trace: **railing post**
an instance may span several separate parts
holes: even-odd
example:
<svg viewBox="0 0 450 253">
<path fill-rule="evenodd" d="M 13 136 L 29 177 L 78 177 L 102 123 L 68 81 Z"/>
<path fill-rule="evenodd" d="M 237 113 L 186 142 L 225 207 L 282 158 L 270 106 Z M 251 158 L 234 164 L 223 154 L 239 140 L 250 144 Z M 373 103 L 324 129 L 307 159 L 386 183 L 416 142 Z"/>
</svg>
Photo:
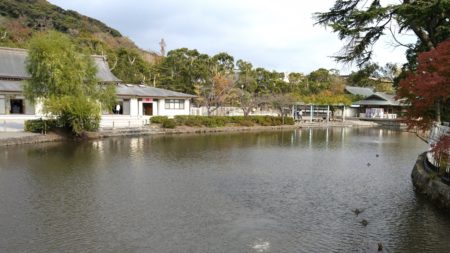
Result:
<svg viewBox="0 0 450 253">
<path fill-rule="evenodd" d="M 345 104 L 343 107 L 343 122 L 345 122 Z"/>
</svg>

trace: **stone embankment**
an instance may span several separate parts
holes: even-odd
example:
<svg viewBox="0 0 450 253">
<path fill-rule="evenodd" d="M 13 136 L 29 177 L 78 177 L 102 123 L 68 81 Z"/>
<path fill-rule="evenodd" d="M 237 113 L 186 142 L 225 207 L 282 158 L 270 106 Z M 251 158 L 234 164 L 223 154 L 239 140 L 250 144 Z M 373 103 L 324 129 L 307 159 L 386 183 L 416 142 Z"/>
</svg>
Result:
<svg viewBox="0 0 450 253">
<path fill-rule="evenodd" d="M 426 157 L 426 153 L 422 153 L 417 159 L 413 170 L 411 175 L 413 184 L 416 191 L 425 195 L 435 203 L 441 207 L 450 210 L 450 186 L 449 186 L 442 182 L 440 178 L 435 173 L 431 171 L 427 171 L 424 164 Z"/>
<path fill-rule="evenodd" d="M 15 132 L 13 133 L 0 133 L 0 146 L 9 146 L 23 144 L 31 144 L 49 142 L 53 142 L 67 140 L 67 137 L 57 134 L 53 133 L 43 134 L 39 134 L 24 132 Z"/>
</svg>

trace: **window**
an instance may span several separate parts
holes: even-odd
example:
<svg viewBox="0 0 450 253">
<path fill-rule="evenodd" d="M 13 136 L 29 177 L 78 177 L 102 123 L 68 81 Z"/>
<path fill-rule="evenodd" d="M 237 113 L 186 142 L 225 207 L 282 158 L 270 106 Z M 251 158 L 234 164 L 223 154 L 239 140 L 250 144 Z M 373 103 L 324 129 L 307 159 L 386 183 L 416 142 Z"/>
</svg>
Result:
<svg viewBox="0 0 450 253">
<path fill-rule="evenodd" d="M 21 99 L 11 99 L 10 102 L 10 113 L 13 114 L 24 114 L 24 101 Z"/>
<path fill-rule="evenodd" d="M 166 99 L 165 102 L 165 109 L 184 109 L 184 99 Z"/>
</svg>

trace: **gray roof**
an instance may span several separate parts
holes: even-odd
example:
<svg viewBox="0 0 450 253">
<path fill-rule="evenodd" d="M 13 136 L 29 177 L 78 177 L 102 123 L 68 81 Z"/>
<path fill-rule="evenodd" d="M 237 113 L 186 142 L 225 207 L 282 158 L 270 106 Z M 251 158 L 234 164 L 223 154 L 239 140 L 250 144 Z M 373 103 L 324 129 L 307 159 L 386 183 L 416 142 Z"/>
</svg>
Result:
<svg viewBox="0 0 450 253">
<path fill-rule="evenodd" d="M 373 94 L 374 94 L 374 92 L 372 88 L 363 87 L 347 86 L 346 85 L 345 90 L 348 92 L 353 95 L 358 95 L 362 96 L 367 97 Z"/>
<path fill-rule="evenodd" d="M 120 82 L 121 80 L 117 78 L 117 77 L 113 75 L 109 68 L 106 58 L 102 56 L 95 55 L 91 57 L 93 57 L 95 65 L 96 65 L 97 69 L 96 77 L 101 81 L 106 82 Z"/>
<path fill-rule="evenodd" d="M 353 103 L 353 104 L 358 105 L 377 105 L 396 106 L 400 106 L 404 105 L 401 100 L 396 100 L 394 95 L 392 95 L 382 92 L 377 92 L 362 100 Z"/>
<path fill-rule="evenodd" d="M 142 85 L 122 84 L 118 84 L 116 87 L 116 93 L 117 95 L 126 96 L 149 97 L 154 97 L 163 98 L 167 97 L 182 98 L 193 98 L 197 96 L 188 94 L 168 90 Z"/>
<path fill-rule="evenodd" d="M 0 91 L 5 92 L 17 92 L 21 93 L 23 90 L 22 85 L 22 81 L 14 81 L 0 80 Z"/>
<path fill-rule="evenodd" d="M 23 49 L 7 48 L 0 48 L 0 77 L 6 78 L 25 79 L 30 77 L 26 70 L 26 66 L 25 62 L 27 55 L 27 51 Z"/>
<path fill-rule="evenodd" d="M 157 88 L 141 85 L 119 84 L 116 87 L 116 94 L 120 96 L 146 97 L 159 98 L 193 98 L 197 96 L 193 95 Z M 17 92 L 21 93 L 23 90 L 23 81 L 0 80 L 0 92 Z"/>
<path fill-rule="evenodd" d="M 7 79 L 11 78 L 16 79 L 26 79 L 30 78 L 30 74 L 27 72 L 26 67 L 27 50 L 14 48 L 6 48 L 0 47 L 0 78 Z M 103 56 L 98 56 L 94 55 L 93 58 L 95 64 L 97 68 L 97 72 L 96 77 L 102 82 L 119 82 L 120 80 L 112 74 L 109 68 L 108 64 L 106 60 Z"/>
</svg>

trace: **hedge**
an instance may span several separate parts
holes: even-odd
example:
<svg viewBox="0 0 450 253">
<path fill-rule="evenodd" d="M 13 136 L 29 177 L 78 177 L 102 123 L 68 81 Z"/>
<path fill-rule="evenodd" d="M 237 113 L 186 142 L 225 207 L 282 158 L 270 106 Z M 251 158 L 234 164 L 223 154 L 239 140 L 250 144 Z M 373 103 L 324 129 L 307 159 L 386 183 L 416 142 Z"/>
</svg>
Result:
<svg viewBox="0 0 450 253">
<path fill-rule="evenodd" d="M 151 122 L 152 123 L 161 124 L 169 118 L 166 116 L 153 116 L 153 118 L 152 116 L 150 120 Z"/>
<path fill-rule="evenodd" d="M 155 116 L 151 118 L 151 123 L 162 123 L 163 128 L 173 128 L 176 126 L 205 127 L 223 127 L 227 125 L 233 125 L 250 127 L 255 125 L 266 126 L 276 126 L 283 125 L 283 117 L 263 116 L 250 116 L 246 117 L 242 116 L 184 116 L 177 116 L 173 119 L 169 119 L 164 116 Z M 284 120 L 284 125 L 293 125 L 294 123 L 293 118 L 285 117 Z"/>
</svg>

